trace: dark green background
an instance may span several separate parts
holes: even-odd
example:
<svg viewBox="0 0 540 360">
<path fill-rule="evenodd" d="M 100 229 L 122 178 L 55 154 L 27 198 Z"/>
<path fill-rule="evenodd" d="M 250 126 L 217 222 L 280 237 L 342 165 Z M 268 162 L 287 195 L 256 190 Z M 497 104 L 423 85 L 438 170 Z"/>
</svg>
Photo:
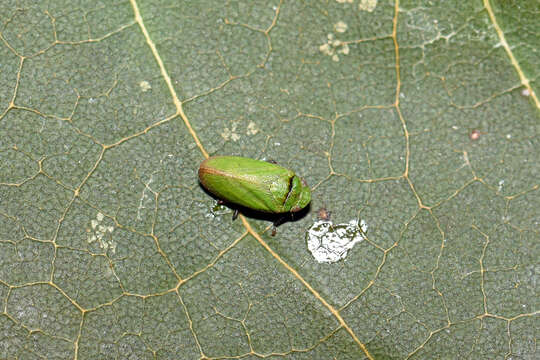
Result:
<svg viewBox="0 0 540 360">
<path fill-rule="evenodd" d="M 255 358 L 290 359 L 358 359 L 368 356 L 321 299 L 333 307 L 374 359 L 416 358 L 531 359 L 538 357 L 540 253 L 540 119 L 538 105 L 540 3 L 536 1 L 378 1 L 372 12 L 358 9 L 363 1 L 99 1 L 2 1 L 0 8 L 0 359 L 144 359 Z M 263 247 L 230 212 L 211 213 L 215 202 L 197 184 L 196 170 L 204 152 L 273 159 L 300 174 L 314 187 L 312 210 L 305 218 L 281 225 L 275 238 L 264 232 L 261 238 L 275 253 Z M 355 245 L 344 262 L 318 264 L 307 250 L 305 235 L 321 206 L 328 207 L 336 224 L 360 217 L 368 224 L 368 240 Z M 334 60 L 319 48 L 328 42 L 328 33 L 350 48 Z M 247 219 L 257 231 L 265 231 L 269 221 Z M 339 20 L 348 25 L 344 33 L 334 30 Z M 474 142 L 468 136 L 474 128 L 481 132 Z M 333 50 L 344 52 L 342 43 Z"/>
</svg>

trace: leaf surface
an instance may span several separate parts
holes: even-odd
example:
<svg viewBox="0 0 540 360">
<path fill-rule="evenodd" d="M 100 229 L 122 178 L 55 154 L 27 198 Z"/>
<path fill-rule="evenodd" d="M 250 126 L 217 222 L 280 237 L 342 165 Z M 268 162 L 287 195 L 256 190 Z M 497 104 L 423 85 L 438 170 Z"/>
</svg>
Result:
<svg viewBox="0 0 540 360">
<path fill-rule="evenodd" d="M 6 0 L 0 8 L 0 358 L 97 359 L 102 358 L 173 359 L 230 358 L 341 359 L 423 359 L 427 358 L 530 359 L 537 357 L 540 258 L 539 29 L 540 9 L 536 1 L 420 1 L 344 0 L 310 1 L 24 1 Z M 279 227 L 277 237 L 269 236 L 269 220 L 242 216 L 231 223 L 231 210 L 214 210 L 215 201 L 197 183 L 197 167 L 206 156 L 219 154 L 271 159 L 303 176 L 313 189 L 311 212 Z M 343 261 L 319 264 L 307 249 L 306 234 L 321 207 L 329 209 L 336 224 L 362 218 L 368 226 L 367 239 L 353 246 Z"/>
</svg>

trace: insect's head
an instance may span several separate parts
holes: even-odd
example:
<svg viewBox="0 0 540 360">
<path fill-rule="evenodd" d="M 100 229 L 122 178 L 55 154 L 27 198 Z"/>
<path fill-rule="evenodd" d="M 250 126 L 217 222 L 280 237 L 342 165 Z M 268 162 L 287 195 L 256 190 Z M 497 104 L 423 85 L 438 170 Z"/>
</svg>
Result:
<svg viewBox="0 0 540 360">
<path fill-rule="evenodd" d="M 301 187 L 300 187 L 298 199 L 292 208 L 291 207 L 291 212 L 297 212 L 301 210 L 307 206 L 311 201 L 311 191 L 305 180 L 301 178 Z"/>
</svg>

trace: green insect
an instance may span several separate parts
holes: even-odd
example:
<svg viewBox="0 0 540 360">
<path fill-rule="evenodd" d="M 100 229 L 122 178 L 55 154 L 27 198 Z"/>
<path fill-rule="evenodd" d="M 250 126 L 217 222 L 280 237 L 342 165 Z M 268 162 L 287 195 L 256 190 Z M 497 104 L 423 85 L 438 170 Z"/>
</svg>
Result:
<svg viewBox="0 0 540 360">
<path fill-rule="evenodd" d="M 273 163 L 243 157 L 229 156 L 215 156 L 202 161 L 198 173 L 201 184 L 210 192 L 224 201 L 257 211 L 274 214 L 299 212 L 311 202 L 311 192 L 306 182 L 292 171 Z"/>
</svg>

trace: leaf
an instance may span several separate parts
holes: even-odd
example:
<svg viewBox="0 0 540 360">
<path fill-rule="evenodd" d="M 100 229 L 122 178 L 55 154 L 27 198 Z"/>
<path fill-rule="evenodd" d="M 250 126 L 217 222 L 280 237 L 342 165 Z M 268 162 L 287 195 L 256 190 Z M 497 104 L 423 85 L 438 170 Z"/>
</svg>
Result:
<svg viewBox="0 0 540 360">
<path fill-rule="evenodd" d="M 7 0 L 0 5 L 0 327 L 0 359 L 206 358 L 375 359 L 433 358 L 530 359 L 537 357 L 540 206 L 539 82 L 538 2 L 490 0 L 433 2 L 366 0 L 294 1 L 202 1 L 40 2 Z M 269 220 L 245 216 L 232 223 L 230 209 L 214 208 L 215 202 L 198 184 L 196 173 L 200 161 L 216 153 L 274 160 L 304 177 L 314 190 L 310 213 L 280 226 L 276 237 L 269 236 Z M 366 223 L 366 239 L 354 245 L 340 261 L 319 264 L 307 249 L 306 234 L 324 206 L 335 224 Z"/>
</svg>

